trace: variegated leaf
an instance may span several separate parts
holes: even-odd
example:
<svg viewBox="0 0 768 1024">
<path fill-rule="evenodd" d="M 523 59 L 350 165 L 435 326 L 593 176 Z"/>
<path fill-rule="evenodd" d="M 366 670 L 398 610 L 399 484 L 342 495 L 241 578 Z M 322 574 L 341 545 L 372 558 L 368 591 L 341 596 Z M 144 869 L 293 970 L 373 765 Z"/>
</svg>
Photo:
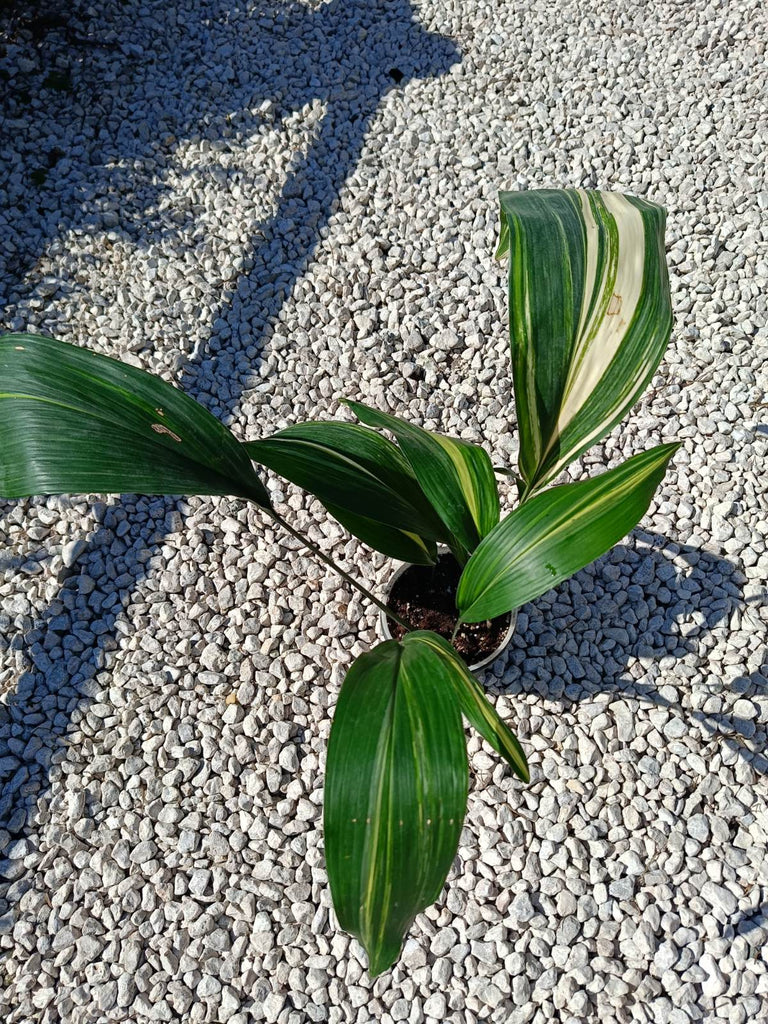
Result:
<svg viewBox="0 0 768 1024">
<path fill-rule="evenodd" d="M 387 429 L 394 434 L 422 489 L 441 519 L 458 543 L 450 545 L 463 560 L 499 520 L 499 500 L 492 464 L 486 452 L 476 445 L 425 430 L 413 424 L 348 399 L 346 403 L 361 421 L 369 426 Z"/>
<path fill-rule="evenodd" d="M 384 524 L 373 518 L 354 513 L 327 502 L 325 508 L 347 531 L 372 548 L 388 556 L 411 564 L 430 566 L 434 565 L 437 557 L 436 541 L 420 536 L 416 533 Z"/>
<path fill-rule="evenodd" d="M 465 741 L 455 683 L 456 663 L 445 658 L 428 642 L 434 633 L 408 633 L 401 642 L 387 641 L 359 657 L 349 669 L 341 689 L 328 745 L 324 809 L 326 865 L 336 914 L 342 927 L 359 937 L 369 955 L 369 972 L 373 977 L 390 967 L 397 957 L 404 937 L 416 915 L 437 899 L 455 855 L 466 808 L 468 774 Z"/>
<path fill-rule="evenodd" d="M 608 550 L 634 527 L 646 511 L 671 458 L 680 445 L 672 443 L 661 445 L 633 457 L 611 470 L 591 479 L 550 488 L 519 505 L 487 536 L 470 558 L 460 578 L 456 600 L 461 622 L 477 622 L 493 618 L 536 598 L 569 577 Z"/>
<path fill-rule="evenodd" d="M 668 342 L 672 320 L 668 278 L 664 249 L 665 210 L 651 202 L 616 193 L 576 190 L 501 192 L 501 233 L 497 256 L 509 253 L 510 334 L 520 445 L 519 469 L 525 483 L 525 497 L 555 478 L 567 464 L 609 432 L 624 417 L 652 377 Z"/>
<path fill-rule="evenodd" d="M 490 703 L 477 680 L 453 647 L 442 637 L 432 631 L 418 631 L 407 635 L 432 647 L 452 668 L 450 679 L 455 689 L 461 710 L 469 722 L 496 751 L 501 754 L 519 777 L 526 783 L 531 779 L 526 757 L 518 740 Z"/>
<path fill-rule="evenodd" d="M 422 490 L 409 464 L 398 447 L 378 432 L 356 424 L 330 421 L 311 421 L 289 427 L 268 438 L 244 443 L 252 459 L 314 494 L 343 526 L 365 543 L 392 557 L 419 564 L 433 564 L 436 556 L 435 541 L 450 542 L 450 535 Z"/>
</svg>

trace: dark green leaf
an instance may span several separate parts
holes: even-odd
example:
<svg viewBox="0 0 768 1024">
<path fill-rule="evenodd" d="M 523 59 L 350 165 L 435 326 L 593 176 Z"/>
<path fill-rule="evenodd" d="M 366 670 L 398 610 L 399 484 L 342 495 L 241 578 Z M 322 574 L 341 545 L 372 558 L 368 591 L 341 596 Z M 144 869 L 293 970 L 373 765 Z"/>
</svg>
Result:
<svg viewBox="0 0 768 1024">
<path fill-rule="evenodd" d="M 268 467 L 319 498 L 331 514 L 360 539 L 386 554 L 421 564 L 433 564 L 435 555 L 435 540 L 449 540 L 448 533 L 421 489 L 410 467 L 397 446 L 375 431 L 350 423 L 318 421 L 292 426 L 267 439 L 245 443 L 252 460 Z"/>
<path fill-rule="evenodd" d="M 423 643 L 430 645 L 450 664 L 452 672 L 451 678 L 459 700 L 462 712 L 469 722 L 496 751 L 502 755 L 516 773 L 526 783 L 530 777 L 526 758 L 520 743 L 489 702 L 481 686 L 451 645 L 443 638 L 433 632 L 421 632 L 408 635 L 419 637 Z"/>
<path fill-rule="evenodd" d="M 545 491 L 520 505 L 487 536 L 465 566 L 458 585 L 457 600 L 461 621 L 474 622 L 490 619 L 516 608 L 546 592 L 607 551 L 633 528 L 644 514 L 678 444 L 665 444 L 635 456 L 616 468 L 590 480 L 562 485 Z"/>
<path fill-rule="evenodd" d="M 368 952 L 370 974 L 375 976 L 394 964 L 414 916 L 437 899 L 456 851 L 466 807 L 468 777 L 464 734 L 452 680 L 456 669 L 419 634 L 408 634 L 402 642 L 388 641 L 360 657 L 347 672 L 336 709 L 328 749 L 325 796 L 325 848 L 328 873 L 335 909 L 341 926 L 358 937 Z"/>
<path fill-rule="evenodd" d="M 492 464 L 486 452 L 478 446 L 431 432 L 353 401 L 345 401 L 357 417 L 369 426 L 386 429 L 394 434 L 420 485 L 445 525 L 467 553 L 473 551 L 480 539 L 493 529 L 499 518 L 499 500 Z"/>
<path fill-rule="evenodd" d="M 253 468 L 245 450 L 225 426 L 189 396 L 155 376 L 115 360 L 69 344 L 34 335 L 18 334 L 0 338 L 0 494 L 8 498 L 51 493 L 217 494 L 249 498 L 265 508 L 271 508 L 269 496 Z"/>
<path fill-rule="evenodd" d="M 628 412 L 650 380 L 668 343 L 672 320 L 664 244 L 665 211 L 654 203 L 616 193 L 578 190 L 533 190 L 501 193 L 501 233 L 498 255 L 509 253 L 510 334 L 518 424 L 521 440 L 519 466 L 529 494 L 554 479 L 569 462 L 609 432 Z"/>
<path fill-rule="evenodd" d="M 437 553 L 435 541 L 380 523 L 373 519 L 355 514 L 327 503 L 324 508 L 346 529 L 353 535 L 374 549 L 392 558 L 419 565 L 435 565 Z"/>
</svg>

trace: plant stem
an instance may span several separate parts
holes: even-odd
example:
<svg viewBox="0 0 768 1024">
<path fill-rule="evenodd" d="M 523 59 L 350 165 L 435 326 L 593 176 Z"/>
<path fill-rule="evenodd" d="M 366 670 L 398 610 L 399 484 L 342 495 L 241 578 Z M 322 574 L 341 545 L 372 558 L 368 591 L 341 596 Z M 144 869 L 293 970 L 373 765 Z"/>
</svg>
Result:
<svg viewBox="0 0 768 1024">
<path fill-rule="evenodd" d="M 352 577 L 338 565 L 308 538 L 294 528 L 278 513 L 272 510 L 265 510 L 280 525 L 318 558 L 340 576 L 356 590 L 368 599 L 386 614 L 390 618 L 408 631 L 412 631 L 412 626 L 402 618 L 392 609 L 374 595 L 364 586 Z"/>
</svg>

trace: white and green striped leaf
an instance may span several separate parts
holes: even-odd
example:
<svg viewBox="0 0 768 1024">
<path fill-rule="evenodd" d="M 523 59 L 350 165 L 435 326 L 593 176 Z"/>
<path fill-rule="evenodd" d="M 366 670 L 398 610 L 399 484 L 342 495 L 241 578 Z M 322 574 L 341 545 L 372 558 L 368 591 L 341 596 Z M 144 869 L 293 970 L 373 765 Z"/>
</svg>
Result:
<svg viewBox="0 0 768 1024">
<path fill-rule="evenodd" d="M 520 444 L 519 466 L 527 496 L 554 479 L 568 463 L 608 433 L 623 418 L 649 382 L 666 348 L 673 321 L 664 248 L 665 212 L 659 205 L 618 193 L 577 190 L 534 190 L 500 193 L 501 229 L 497 255 L 509 254 L 510 337 Z"/>
<path fill-rule="evenodd" d="M 635 456 L 619 466 L 592 479 L 551 488 L 522 503 L 485 538 L 464 567 L 457 591 L 457 605 L 462 622 L 479 622 L 506 613 L 545 593 L 607 551 L 633 528 L 644 514 L 678 444 L 665 444 Z"/>
<path fill-rule="evenodd" d="M 499 498 L 492 465 L 487 453 L 476 445 L 429 431 L 354 401 L 345 401 L 359 419 L 369 426 L 390 430 L 394 434 L 422 489 L 443 522 L 466 554 L 470 553 L 484 536 L 499 522 Z"/>
<path fill-rule="evenodd" d="M 410 633 L 400 642 L 389 640 L 357 659 L 346 675 L 336 708 L 328 748 L 324 806 L 325 857 L 334 906 L 341 927 L 359 937 L 369 956 L 369 972 L 373 977 L 390 967 L 397 958 L 405 935 L 416 915 L 437 899 L 456 852 L 466 807 L 468 775 L 465 740 L 454 684 L 455 666 L 423 639 L 434 634 Z"/>
</svg>

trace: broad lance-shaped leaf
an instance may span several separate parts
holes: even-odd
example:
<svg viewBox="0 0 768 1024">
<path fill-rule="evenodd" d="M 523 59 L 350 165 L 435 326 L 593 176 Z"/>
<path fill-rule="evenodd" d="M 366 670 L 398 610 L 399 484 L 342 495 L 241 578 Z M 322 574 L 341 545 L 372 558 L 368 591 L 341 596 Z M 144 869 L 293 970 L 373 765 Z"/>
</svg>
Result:
<svg viewBox="0 0 768 1024">
<path fill-rule="evenodd" d="M 435 633 L 425 631 L 407 635 L 433 647 L 443 659 L 447 661 L 453 670 L 452 681 L 463 713 L 469 722 L 496 751 L 501 754 L 520 778 L 525 782 L 529 782 L 530 776 L 526 757 L 518 740 L 487 699 L 481 686 L 452 646 L 442 637 Z"/>
<path fill-rule="evenodd" d="M 435 540 L 450 540 L 448 532 L 425 496 L 408 463 L 396 445 L 375 431 L 349 422 L 316 421 L 288 427 L 267 439 L 245 443 L 252 460 L 268 467 L 318 497 L 329 512 L 357 537 L 387 555 L 419 564 L 433 564 L 436 556 Z"/>
<path fill-rule="evenodd" d="M 328 503 L 324 507 L 346 529 L 353 535 L 374 549 L 392 558 L 418 565 L 434 565 L 437 557 L 437 549 L 434 541 L 403 530 L 383 524 L 371 518 L 355 514 Z"/>
<path fill-rule="evenodd" d="M 11 498 L 54 493 L 229 494 L 250 499 L 265 508 L 271 508 L 270 497 L 253 468 L 243 445 L 199 403 L 158 377 L 108 357 L 45 337 L 18 333 L 0 338 L 0 495 Z"/>
<path fill-rule="evenodd" d="M 334 906 L 340 925 L 358 937 L 368 953 L 370 975 L 375 976 L 390 967 L 397 958 L 406 932 L 417 914 L 437 899 L 454 858 L 466 809 L 468 778 L 465 738 L 453 683 L 456 669 L 418 634 L 409 634 L 400 642 L 389 640 L 357 659 L 346 675 L 336 708 L 328 746 L 324 818 L 326 862 Z"/>
<path fill-rule="evenodd" d="M 344 400 L 358 418 L 368 426 L 390 430 L 394 434 L 422 489 L 447 528 L 454 536 L 466 553 L 473 551 L 477 544 L 496 524 L 499 518 L 499 500 L 492 464 L 486 452 L 478 446 L 431 432 L 353 401 Z"/>
<path fill-rule="evenodd" d="M 457 604 L 462 622 L 478 622 L 498 616 L 540 596 L 603 554 L 634 527 L 646 511 L 670 459 L 679 446 L 675 443 L 662 445 L 633 457 L 621 465 L 592 479 L 551 488 L 521 504 L 498 525 L 479 546 L 464 568 L 457 590 Z"/>
<path fill-rule="evenodd" d="M 652 377 L 666 347 L 673 322 L 664 247 L 665 210 L 651 202 L 616 193 L 576 190 L 500 192 L 501 228 L 498 256 L 509 253 L 510 337 L 520 446 L 519 467 L 529 494 L 555 478 L 567 464 L 609 432 L 628 412 Z"/>
</svg>

